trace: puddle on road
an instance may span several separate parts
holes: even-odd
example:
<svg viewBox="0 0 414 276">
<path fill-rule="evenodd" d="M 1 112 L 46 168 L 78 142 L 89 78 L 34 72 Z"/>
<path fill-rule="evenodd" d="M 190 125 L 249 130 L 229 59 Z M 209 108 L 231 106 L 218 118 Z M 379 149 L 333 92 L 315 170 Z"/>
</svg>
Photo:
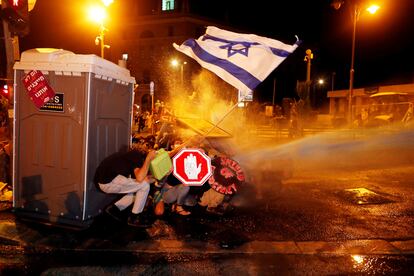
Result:
<svg viewBox="0 0 414 276">
<path fill-rule="evenodd" d="M 408 257 L 404 256 L 378 256 L 356 255 L 351 255 L 351 259 L 353 264 L 354 271 L 362 274 L 371 275 L 404 275 L 404 273 L 401 269 L 401 261 L 406 261 Z"/>
<path fill-rule="evenodd" d="M 396 202 L 383 195 L 384 194 L 379 194 L 366 188 L 354 188 L 350 189 L 346 189 L 339 192 L 338 195 L 343 199 L 354 204 L 360 205 L 381 204 L 393 203 Z"/>
</svg>

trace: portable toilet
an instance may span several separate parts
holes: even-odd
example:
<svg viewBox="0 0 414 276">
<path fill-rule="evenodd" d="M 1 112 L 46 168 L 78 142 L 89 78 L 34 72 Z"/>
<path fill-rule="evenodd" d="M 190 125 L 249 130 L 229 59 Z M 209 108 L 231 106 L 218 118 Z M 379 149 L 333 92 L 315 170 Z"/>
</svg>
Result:
<svg viewBox="0 0 414 276">
<path fill-rule="evenodd" d="M 93 180 L 96 168 L 103 159 L 113 153 L 125 150 L 130 146 L 134 79 L 128 70 L 95 55 L 81 55 L 60 49 L 50 49 L 43 48 L 29 50 L 22 53 L 20 61 L 14 64 L 15 95 L 14 99 L 13 162 L 13 207 L 17 216 L 47 223 L 85 228 L 92 224 L 93 220 L 115 198 L 100 191 Z M 53 97 L 39 109 L 35 104 L 24 81 L 33 72 L 41 73 L 42 77 L 54 93 Z"/>
</svg>

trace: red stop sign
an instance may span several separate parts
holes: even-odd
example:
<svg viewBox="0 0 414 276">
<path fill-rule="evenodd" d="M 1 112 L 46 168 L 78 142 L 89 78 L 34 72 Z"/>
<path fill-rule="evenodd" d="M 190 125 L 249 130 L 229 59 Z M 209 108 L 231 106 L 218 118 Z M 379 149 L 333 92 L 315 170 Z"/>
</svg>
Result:
<svg viewBox="0 0 414 276">
<path fill-rule="evenodd" d="M 173 157 L 173 174 L 184 184 L 192 186 L 202 186 L 208 179 L 212 175 L 211 164 L 211 160 L 209 156 L 208 156 L 199 149 L 183 149 Z"/>
</svg>

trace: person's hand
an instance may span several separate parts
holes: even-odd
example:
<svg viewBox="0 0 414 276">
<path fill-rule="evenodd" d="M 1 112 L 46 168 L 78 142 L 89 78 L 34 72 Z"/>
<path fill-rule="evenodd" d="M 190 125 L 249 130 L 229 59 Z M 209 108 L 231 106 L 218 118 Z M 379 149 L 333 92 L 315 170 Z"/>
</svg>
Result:
<svg viewBox="0 0 414 276">
<path fill-rule="evenodd" d="M 146 157 L 148 161 L 150 161 L 154 160 L 157 155 L 157 152 L 154 150 L 150 150 L 147 155 L 147 157 Z"/>
<path fill-rule="evenodd" d="M 156 179 L 151 175 L 147 175 L 144 180 L 148 183 L 154 183 Z"/>
<path fill-rule="evenodd" d="M 197 162 L 196 158 L 197 157 L 192 154 L 189 154 L 184 160 L 184 169 L 187 176 L 189 180 L 197 179 L 199 174 L 201 170 L 201 162 L 197 167 Z"/>
</svg>

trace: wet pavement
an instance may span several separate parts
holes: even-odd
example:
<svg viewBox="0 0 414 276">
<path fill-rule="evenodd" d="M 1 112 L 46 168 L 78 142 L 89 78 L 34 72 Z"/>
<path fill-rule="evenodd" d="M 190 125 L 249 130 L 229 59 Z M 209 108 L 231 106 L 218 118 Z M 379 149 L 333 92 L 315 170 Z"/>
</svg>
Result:
<svg viewBox="0 0 414 276">
<path fill-rule="evenodd" d="M 64 252 L 51 255 L 44 255 L 20 256 L 22 261 L 3 267 L 4 274 L 13 275 L 315 275 L 412 275 L 414 260 L 413 256 L 367 255 L 316 255 L 246 254 L 213 254 L 203 255 L 175 253 L 161 254 L 157 253 L 149 254 L 137 254 L 121 252 L 90 252 L 86 254 L 82 252 L 74 254 Z"/>
<path fill-rule="evenodd" d="M 90 228 L 82 231 L 76 231 L 42 225 L 16 218 L 10 207 L 10 203 L 3 201 L 0 216 L 0 269 L 4 272 L 16 272 L 24 274 L 36 274 L 57 275 L 64 272 L 84 275 L 99 274 L 108 275 L 119 274 L 180 275 L 189 269 L 203 275 L 220 272 L 243 271 L 242 275 L 289 274 L 370 274 L 412 274 L 414 266 L 414 184 L 412 178 L 414 166 L 408 166 L 384 170 L 374 170 L 340 173 L 302 172 L 282 180 L 274 176 L 264 176 L 261 187 L 247 186 L 232 202 L 236 207 L 234 211 L 223 216 L 205 214 L 202 209 L 194 211 L 190 218 L 171 215 L 155 220 L 152 227 L 144 230 L 135 228 L 116 222 L 104 215 L 97 218 Z M 365 200 L 364 205 L 358 202 L 361 198 Z"/>
<path fill-rule="evenodd" d="M 414 172 L 412 148 L 395 148 L 402 143 L 388 143 L 402 158 L 381 159 L 377 156 L 353 156 L 352 160 L 340 159 L 340 153 L 352 151 L 355 146 L 361 151 L 361 143 L 345 143 L 332 145 L 323 141 L 316 141 L 328 147 L 314 149 L 315 141 L 307 140 L 305 144 L 264 152 L 265 156 L 274 155 L 270 170 L 264 162 L 256 174 L 250 175 L 249 183 L 230 201 L 236 208 L 223 216 L 206 214 L 202 208 L 195 209 L 189 218 L 170 214 L 154 221 L 153 226 L 147 229 L 137 229 L 115 221 L 105 215 L 98 216 L 88 229 L 81 231 L 69 230 L 22 220 L 12 212 L 10 200 L 0 200 L 0 270 L 3 274 L 38 275 L 137 275 L 209 275 L 213 274 L 228 275 L 277 275 L 306 274 L 331 275 L 345 274 L 414 275 Z M 293 162 L 283 157 L 280 152 L 297 157 Z M 370 155 L 378 143 L 367 150 Z M 318 151 L 327 155 L 317 155 Z M 263 161 L 263 154 L 258 159 Z"/>
</svg>

